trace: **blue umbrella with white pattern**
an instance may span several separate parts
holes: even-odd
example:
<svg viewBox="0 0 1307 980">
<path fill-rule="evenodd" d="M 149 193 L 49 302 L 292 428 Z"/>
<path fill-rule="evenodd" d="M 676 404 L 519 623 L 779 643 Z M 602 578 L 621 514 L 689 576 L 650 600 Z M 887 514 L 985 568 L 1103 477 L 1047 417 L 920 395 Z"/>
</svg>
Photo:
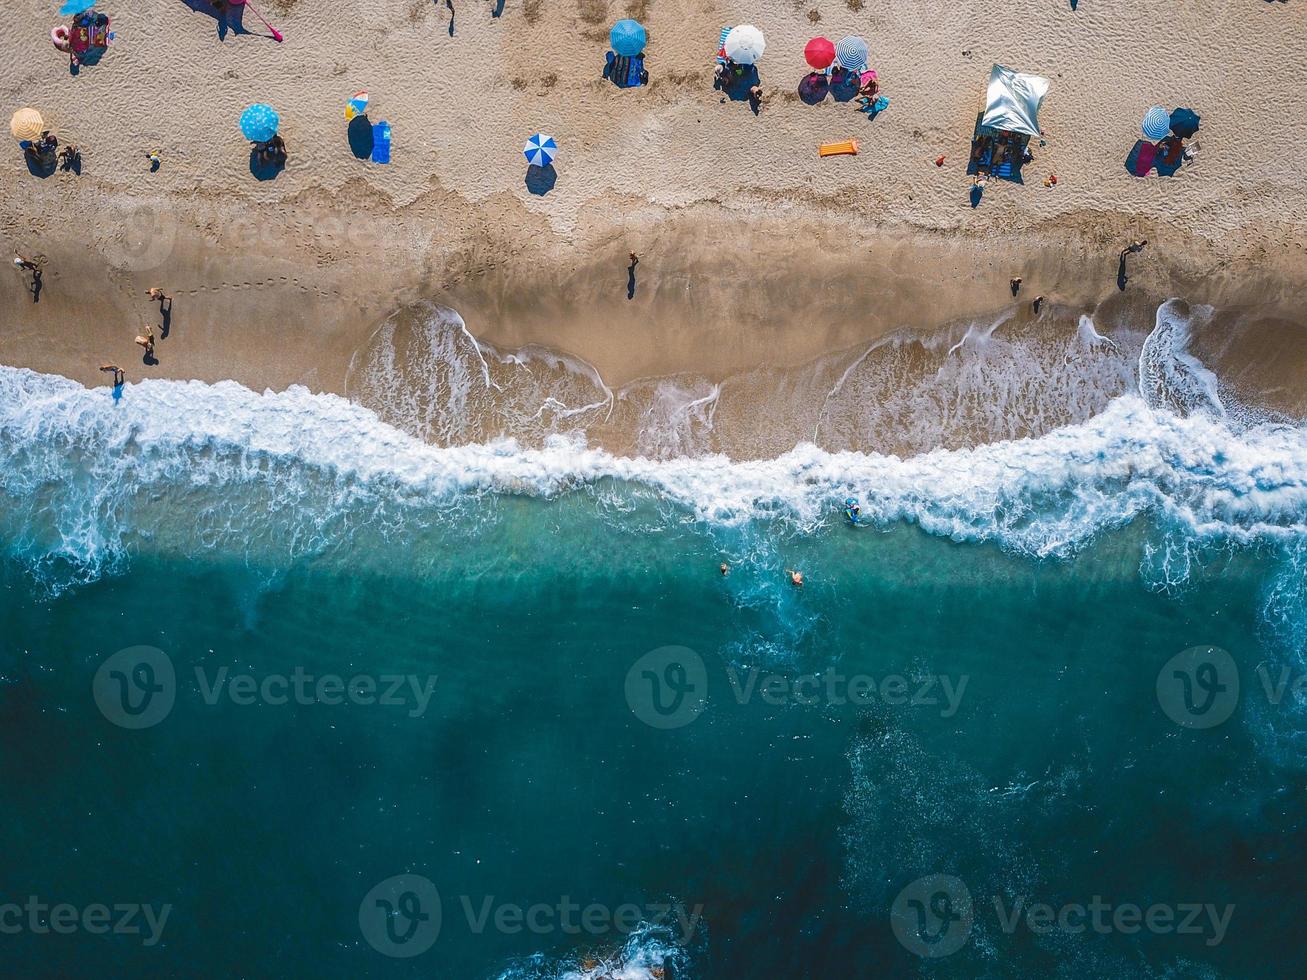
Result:
<svg viewBox="0 0 1307 980">
<path fill-rule="evenodd" d="M 557 144 L 552 136 L 537 133 L 527 140 L 523 151 L 528 163 L 534 166 L 545 167 L 551 165 L 558 152 Z"/>
<path fill-rule="evenodd" d="M 1155 105 L 1147 110 L 1143 119 L 1141 128 L 1145 136 L 1154 141 L 1164 138 L 1170 131 L 1170 115 L 1165 108 L 1159 105 Z"/>
<path fill-rule="evenodd" d="M 849 71 L 859 71 L 866 67 L 869 51 L 867 43 L 860 36 L 846 36 L 836 43 L 836 57 L 841 67 Z"/>
</svg>

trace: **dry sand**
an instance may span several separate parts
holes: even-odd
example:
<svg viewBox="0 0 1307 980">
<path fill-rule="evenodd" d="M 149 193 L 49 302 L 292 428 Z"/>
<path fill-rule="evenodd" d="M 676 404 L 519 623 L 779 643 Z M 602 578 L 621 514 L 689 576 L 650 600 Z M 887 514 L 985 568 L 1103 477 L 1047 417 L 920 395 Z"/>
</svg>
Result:
<svg viewBox="0 0 1307 980">
<path fill-rule="evenodd" d="M 1292 413 L 1307 414 L 1307 319 L 1301 299 L 1307 273 L 1307 11 L 1304 4 L 1199 0 L 1164 5 L 1144 0 L 1045 0 L 746 2 L 703 0 L 505 0 L 457 0 L 454 37 L 445 7 L 430 0 L 265 0 L 259 7 L 287 37 L 275 45 L 251 14 L 223 37 L 203 0 L 105 3 L 118 38 L 102 62 L 73 75 L 48 40 L 53 4 L 32 0 L 0 7 L 0 59 L 9 111 L 29 104 L 84 155 L 81 175 L 32 176 L 16 146 L 0 169 L 0 232 L 15 251 L 48 257 L 45 291 L 34 306 L 17 274 L 0 277 L 0 361 L 102 384 L 98 363 L 118 360 L 136 377 L 188 377 L 344 392 L 351 359 L 397 306 L 428 297 L 459 310 L 472 332 L 504 349 L 532 343 L 570 352 L 592 363 L 610 386 L 686 371 L 711 378 L 805 361 L 904 329 L 922 332 L 1010 308 L 1009 277 L 1024 277 L 1023 301 L 1041 293 L 1071 313 L 1116 302 L 1117 251 L 1133 237 L 1152 242 L 1129 270 L 1140 316 L 1169 294 L 1218 306 L 1241 332 L 1198 337 L 1201 354 L 1248 392 Z M 994 180 L 974 210 L 963 168 L 992 62 L 1051 78 L 1040 122 L 1048 135 L 1022 186 Z M 798 99 L 807 37 L 864 34 L 891 107 L 873 121 L 829 97 L 814 107 Z M 1122 165 L 1151 104 L 1192 106 L 1202 115 L 1201 159 L 1172 178 L 1133 179 Z M 711 60 L 722 24 L 755 22 L 767 35 L 761 115 L 713 90 Z M 600 77 L 609 24 L 630 14 L 648 25 L 650 86 L 619 91 Z M 291 163 L 275 180 L 256 180 L 236 119 L 255 100 L 278 108 Z M 358 87 L 372 92 L 371 118 L 393 125 L 393 164 L 381 167 L 352 155 L 342 105 Z M 155 313 L 143 290 L 156 284 L 175 295 L 174 316 L 156 366 L 143 366 L 131 339 Z M 556 186 L 544 197 L 527 192 L 521 144 L 538 129 L 560 142 Z M 859 137 L 860 156 L 819 160 L 817 144 Z M 639 252 L 635 297 L 628 299 L 627 252 Z M 161 150 L 163 168 L 151 174 L 145 153 Z"/>
</svg>

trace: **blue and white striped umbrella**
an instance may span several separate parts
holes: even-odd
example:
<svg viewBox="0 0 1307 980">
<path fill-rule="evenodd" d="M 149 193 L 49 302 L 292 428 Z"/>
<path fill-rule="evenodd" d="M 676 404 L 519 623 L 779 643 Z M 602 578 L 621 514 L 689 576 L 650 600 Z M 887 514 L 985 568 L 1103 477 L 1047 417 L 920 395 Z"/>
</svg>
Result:
<svg viewBox="0 0 1307 980">
<path fill-rule="evenodd" d="M 545 167 L 551 165 L 557 154 L 557 144 L 552 136 L 536 133 L 526 143 L 523 151 L 528 163 L 534 166 Z"/>
<path fill-rule="evenodd" d="M 836 56 L 840 66 L 849 71 L 859 71 L 867 66 L 869 50 L 867 44 L 860 36 L 846 36 L 836 43 Z"/>
<path fill-rule="evenodd" d="M 1167 136 L 1170 131 L 1170 115 L 1166 109 L 1159 105 L 1155 105 L 1147 110 L 1142 122 L 1142 132 L 1151 140 L 1159 140 Z"/>
</svg>

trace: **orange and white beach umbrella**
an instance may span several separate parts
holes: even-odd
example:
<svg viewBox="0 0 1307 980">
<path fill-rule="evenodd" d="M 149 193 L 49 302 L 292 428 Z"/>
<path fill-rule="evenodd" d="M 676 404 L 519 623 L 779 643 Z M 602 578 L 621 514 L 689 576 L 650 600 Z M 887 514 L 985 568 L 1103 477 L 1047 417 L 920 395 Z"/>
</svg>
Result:
<svg viewBox="0 0 1307 980">
<path fill-rule="evenodd" d="M 14 138 L 21 141 L 33 141 L 40 137 L 46 128 L 43 118 L 37 110 L 30 108 L 23 108 L 14 113 L 11 119 L 11 133 Z"/>
</svg>

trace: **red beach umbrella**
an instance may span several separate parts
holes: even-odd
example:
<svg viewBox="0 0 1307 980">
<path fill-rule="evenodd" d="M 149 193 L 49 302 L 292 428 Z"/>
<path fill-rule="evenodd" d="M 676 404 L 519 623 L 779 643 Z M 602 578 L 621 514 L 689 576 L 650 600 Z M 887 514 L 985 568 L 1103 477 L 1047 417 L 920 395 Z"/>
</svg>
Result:
<svg viewBox="0 0 1307 980">
<path fill-rule="evenodd" d="M 805 47 L 804 55 L 807 62 L 811 67 L 817 70 L 823 70 L 830 67 L 836 56 L 835 44 L 825 37 L 817 37 L 809 41 Z"/>
</svg>

